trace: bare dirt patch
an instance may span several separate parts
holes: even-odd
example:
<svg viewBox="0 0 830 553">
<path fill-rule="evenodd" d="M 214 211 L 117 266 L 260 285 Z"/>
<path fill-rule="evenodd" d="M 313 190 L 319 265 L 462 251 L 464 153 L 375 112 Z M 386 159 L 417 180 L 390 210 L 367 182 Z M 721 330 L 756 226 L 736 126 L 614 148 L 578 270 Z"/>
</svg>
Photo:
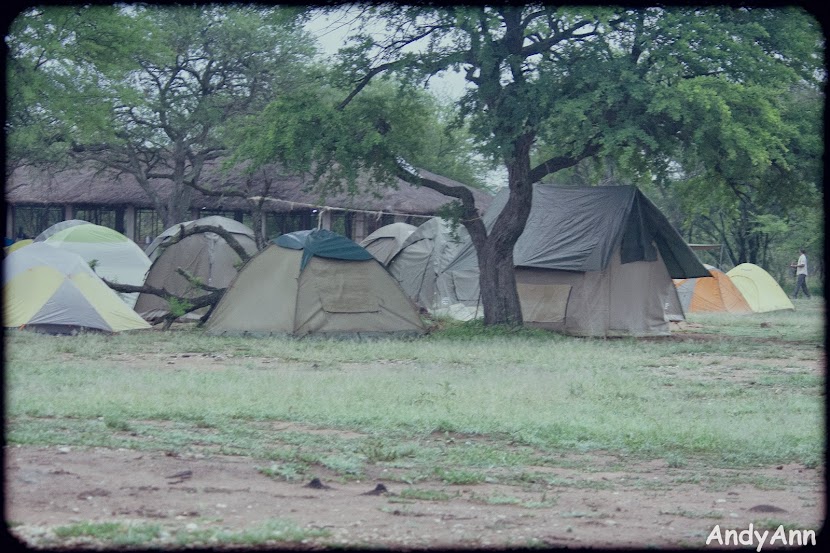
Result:
<svg viewBox="0 0 830 553">
<path fill-rule="evenodd" d="M 6 448 L 6 519 L 14 535 L 32 545 L 49 536 L 47 528 L 91 520 L 158 523 L 172 536 L 176 528 L 242 531 L 274 519 L 290 521 L 303 528 L 327 530 L 329 536 L 311 539 L 302 546 L 380 546 L 393 548 L 523 546 L 625 547 L 630 546 L 702 546 L 713 527 L 744 529 L 752 522 L 771 519 L 803 528 L 817 528 L 824 522 L 822 470 L 795 465 L 759 468 L 751 473 L 755 483 L 747 482 L 745 473 L 725 469 L 671 468 L 663 459 L 614 471 L 622 460 L 611 455 L 589 454 L 568 459 L 585 468 L 528 467 L 529 471 L 547 476 L 522 485 L 486 484 L 451 486 L 438 481 L 418 483 L 416 487 L 424 496 L 437 491 L 439 500 L 405 498 L 400 493 L 409 486 L 397 481 L 384 481 L 380 473 L 370 480 L 345 482 L 321 469 L 319 478 L 324 487 L 274 480 L 258 470 L 268 461 L 232 456 L 189 456 L 127 450 L 16 446 Z M 388 493 L 372 493 L 382 483 Z"/>
</svg>

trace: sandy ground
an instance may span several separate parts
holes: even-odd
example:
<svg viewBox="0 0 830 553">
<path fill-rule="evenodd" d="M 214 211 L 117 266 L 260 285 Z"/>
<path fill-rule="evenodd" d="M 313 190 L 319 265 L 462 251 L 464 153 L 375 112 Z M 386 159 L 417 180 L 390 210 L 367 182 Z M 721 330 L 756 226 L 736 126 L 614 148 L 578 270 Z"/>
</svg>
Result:
<svg viewBox="0 0 830 553">
<path fill-rule="evenodd" d="M 6 521 L 12 523 L 12 536 L 29 545 L 43 544 L 52 527 L 85 521 L 151 522 L 162 525 L 170 545 L 178 527 L 192 532 L 212 527 L 241 532 L 271 519 L 288 520 L 301 527 L 328 530 L 329 536 L 311 539 L 302 546 L 345 546 L 402 548 L 474 548 L 520 546 L 575 547 L 701 547 L 715 526 L 742 530 L 763 519 L 801 528 L 818 528 L 824 521 L 824 477 L 821 469 L 792 465 L 759 468 L 751 473 L 761 481 L 777 481 L 776 489 L 759 489 L 756 485 L 740 484 L 710 492 L 697 483 L 663 486 L 661 482 L 675 481 L 683 469 L 671 468 L 662 459 L 622 472 L 534 467 L 564 480 L 579 479 L 580 486 L 553 486 L 543 483 L 514 486 L 483 484 L 450 487 L 440 482 L 418 483 L 418 490 L 442 490 L 453 498 L 440 501 L 402 499 L 397 494 L 406 485 L 383 480 L 382 475 L 370 481 L 339 483 L 321 476 L 325 489 L 308 487 L 308 483 L 276 481 L 257 469 L 268 462 L 244 457 L 218 456 L 178 456 L 166 453 L 125 450 L 14 446 L 6 448 Z M 705 478 L 728 477 L 739 472 L 712 468 Z M 585 466 L 600 467 L 612 460 L 586 456 Z M 526 504 L 495 504 L 481 499 L 501 497 Z M 370 494 L 378 484 L 384 484 L 387 493 Z"/>
</svg>

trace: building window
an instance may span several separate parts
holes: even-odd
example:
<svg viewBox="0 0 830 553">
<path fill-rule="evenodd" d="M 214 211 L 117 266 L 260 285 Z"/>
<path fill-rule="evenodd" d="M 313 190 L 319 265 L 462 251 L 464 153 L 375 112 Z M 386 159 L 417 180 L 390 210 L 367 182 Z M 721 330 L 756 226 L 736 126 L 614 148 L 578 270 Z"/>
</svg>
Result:
<svg viewBox="0 0 830 553">
<path fill-rule="evenodd" d="M 8 238 L 21 239 L 34 238 L 46 229 L 55 224 L 64 220 L 63 216 L 64 214 L 63 208 L 59 207 L 41 206 L 15 206 L 13 210 L 14 235 Z"/>
<path fill-rule="evenodd" d="M 331 215 L 331 230 L 336 233 L 340 234 L 349 238 L 353 238 L 353 212 L 333 211 Z"/>
<path fill-rule="evenodd" d="M 391 224 L 395 222 L 395 216 L 391 214 L 383 214 L 379 217 L 373 214 L 366 214 L 367 224 L 367 235 L 371 233 L 384 226 Z"/>
<path fill-rule="evenodd" d="M 314 213 L 310 210 L 298 210 L 286 213 L 269 213 L 265 216 L 266 220 L 266 236 L 270 239 L 275 238 L 280 235 L 301 230 L 308 230 L 317 228 L 317 213 Z"/>
<path fill-rule="evenodd" d="M 199 211 L 199 218 L 202 218 L 210 216 L 219 216 L 238 221 L 239 222 L 243 222 L 243 212 L 239 211 L 227 210 L 219 210 L 203 209 Z"/>
<path fill-rule="evenodd" d="M 75 208 L 74 218 L 98 225 L 117 230 L 118 226 L 116 209 L 86 206 L 80 206 Z"/>
<path fill-rule="evenodd" d="M 135 238 L 136 243 L 146 246 L 164 230 L 162 222 L 157 213 L 154 209 L 136 209 Z"/>
</svg>

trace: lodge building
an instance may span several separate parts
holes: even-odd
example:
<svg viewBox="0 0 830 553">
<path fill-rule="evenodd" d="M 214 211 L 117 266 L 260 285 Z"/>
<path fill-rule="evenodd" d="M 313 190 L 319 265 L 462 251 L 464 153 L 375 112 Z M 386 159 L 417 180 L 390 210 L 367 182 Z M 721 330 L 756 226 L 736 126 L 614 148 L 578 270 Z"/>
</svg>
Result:
<svg viewBox="0 0 830 553">
<path fill-rule="evenodd" d="M 207 195 L 189 188 L 183 192 L 188 196 L 189 220 L 212 215 L 222 215 L 252 226 L 253 202 L 261 201 L 262 209 L 261 233 L 267 238 L 298 230 L 326 228 L 347 236 L 358 242 L 382 225 L 401 221 L 418 225 L 435 215 L 440 208 L 452 199 L 430 189 L 412 186 L 398 178 L 390 187 L 375 187 L 369 191 L 364 181 L 360 194 L 342 193 L 325 197 L 310 190 L 308 179 L 297 176 L 286 176 L 267 166 L 252 175 L 222 171 L 217 162 L 203 169 L 201 187 L 223 195 Z M 51 225 L 64 220 L 79 219 L 115 229 L 142 246 L 148 243 L 165 229 L 150 197 L 131 175 L 90 166 L 52 171 L 25 166 L 17 168 L 7 180 L 5 188 L 5 236 L 7 240 L 33 238 Z M 173 192 L 172 181 L 154 178 L 151 184 L 156 194 L 165 199 Z M 472 189 L 479 212 L 485 211 L 492 197 L 482 190 Z M 448 185 L 464 185 L 444 177 L 428 173 L 431 178 Z"/>
</svg>

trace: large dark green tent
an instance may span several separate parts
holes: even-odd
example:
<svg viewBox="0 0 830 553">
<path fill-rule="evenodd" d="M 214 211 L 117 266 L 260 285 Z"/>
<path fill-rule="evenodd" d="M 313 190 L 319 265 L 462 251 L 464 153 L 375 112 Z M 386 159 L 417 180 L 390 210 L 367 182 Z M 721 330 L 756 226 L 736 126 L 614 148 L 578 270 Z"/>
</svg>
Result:
<svg viewBox="0 0 830 553">
<path fill-rule="evenodd" d="M 532 209 L 524 231 L 514 247 L 514 261 L 525 323 L 579 335 L 667 334 L 670 320 L 682 320 L 683 313 L 671 278 L 709 277 L 709 273 L 664 215 L 640 190 L 633 186 L 565 187 L 537 184 L 534 188 Z M 436 305 L 459 302 L 471 305 L 479 300 L 477 255 L 469 239 L 441 275 L 454 297 L 436 298 Z M 496 197 L 484 217 L 485 226 L 490 229 L 507 200 L 507 191 L 503 190 Z"/>
</svg>

